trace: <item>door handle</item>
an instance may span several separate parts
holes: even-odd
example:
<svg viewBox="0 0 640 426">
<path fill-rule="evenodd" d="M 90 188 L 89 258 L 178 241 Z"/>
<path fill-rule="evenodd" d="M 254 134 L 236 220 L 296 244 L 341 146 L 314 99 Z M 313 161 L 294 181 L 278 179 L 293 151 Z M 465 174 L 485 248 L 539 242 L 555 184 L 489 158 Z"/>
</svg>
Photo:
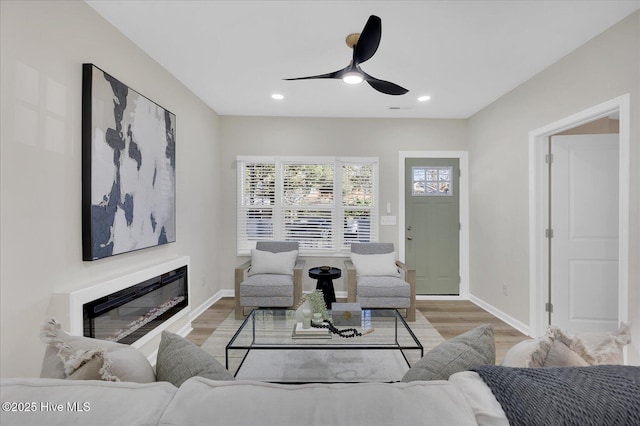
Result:
<svg viewBox="0 0 640 426">
<path fill-rule="evenodd" d="M 410 234 L 408 237 L 407 235 L 407 240 L 413 240 L 413 238 Z"/>
</svg>

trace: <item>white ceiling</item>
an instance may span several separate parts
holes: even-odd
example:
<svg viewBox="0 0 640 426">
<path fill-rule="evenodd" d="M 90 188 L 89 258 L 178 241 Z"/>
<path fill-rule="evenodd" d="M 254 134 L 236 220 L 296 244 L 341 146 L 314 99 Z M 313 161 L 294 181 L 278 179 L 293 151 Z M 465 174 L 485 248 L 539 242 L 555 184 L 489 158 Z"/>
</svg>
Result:
<svg viewBox="0 0 640 426">
<path fill-rule="evenodd" d="M 386 117 L 467 118 L 639 8 L 640 0 L 616 1 L 539 1 L 205 1 L 144 1 L 86 0 L 92 7 L 178 79 L 220 115 L 343 117 Z M 374 57 L 362 65 L 362 69 L 375 77 L 397 83 L 411 91 L 399 97 L 381 94 L 365 84 L 350 86 L 338 80 L 282 81 L 283 78 L 321 74 L 338 70 L 348 65 L 352 53 L 343 40 L 349 33 L 360 32 L 371 13 L 382 19 L 382 41 Z M 416 101 L 419 95 L 431 95 L 431 100 L 423 103 Z M 285 95 L 279 102 L 270 98 L 275 92 Z M 109 64 L 95 64 L 107 70 Z"/>
</svg>

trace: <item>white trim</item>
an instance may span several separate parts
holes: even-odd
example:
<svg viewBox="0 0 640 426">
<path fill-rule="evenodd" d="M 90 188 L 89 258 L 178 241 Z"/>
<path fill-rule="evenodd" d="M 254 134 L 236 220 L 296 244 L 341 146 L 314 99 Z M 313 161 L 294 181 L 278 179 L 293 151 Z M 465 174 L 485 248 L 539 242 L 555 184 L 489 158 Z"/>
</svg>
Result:
<svg viewBox="0 0 640 426">
<path fill-rule="evenodd" d="M 416 301 L 465 301 L 469 300 L 468 296 L 456 295 L 416 295 Z"/>
<path fill-rule="evenodd" d="M 222 289 L 224 290 L 220 290 L 214 294 L 190 313 L 189 317 L 190 323 L 221 299 L 225 297 L 234 297 L 234 290 Z"/>
<path fill-rule="evenodd" d="M 470 301 L 491 314 L 527 336 L 531 336 L 531 330 L 529 326 L 500 310 L 494 307 L 494 306 L 475 296 L 470 294 L 469 297 L 469 301 Z"/>
<path fill-rule="evenodd" d="M 460 292 L 459 298 L 465 300 L 469 294 L 469 210 L 468 151 L 399 151 L 399 164 L 398 168 L 399 172 L 398 184 L 399 188 L 398 211 L 398 247 L 399 259 L 404 262 L 406 257 L 404 244 L 405 238 L 405 160 L 408 158 L 458 158 L 460 173 L 459 183 L 460 221 L 461 225 L 459 247 L 459 263 L 461 281 L 459 290 Z"/>
<path fill-rule="evenodd" d="M 544 228 L 546 202 L 544 198 L 546 179 L 543 150 L 547 137 L 554 134 L 609 115 L 618 110 L 620 119 L 619 144 L 620 151 L 619 158 L 619 253 L 618 316 L 619 322 L 628 322 L 628 307 L 627 302 L 631 296 L 628 282 L 629 252 L 629 212 L 630 178 L 630 94 L 625 94 L 555 122 L 529 132 L 529 271 L 530 307 L 530 330 L 537 335 L 542 335 L 547 327 L 543 310 L 547 288 L 545 275 L 547 268 Z"/>
</svg>

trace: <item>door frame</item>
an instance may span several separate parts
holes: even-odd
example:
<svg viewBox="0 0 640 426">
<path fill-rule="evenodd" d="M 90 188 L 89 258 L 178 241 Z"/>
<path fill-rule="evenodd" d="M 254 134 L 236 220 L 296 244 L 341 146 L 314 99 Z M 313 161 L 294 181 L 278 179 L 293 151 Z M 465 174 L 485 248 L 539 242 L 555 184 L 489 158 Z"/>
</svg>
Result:
<svg viewBox="0 0 640 426">
<path fill-rule="evenodd" d="M 461 227 L 459 237 L 459 257 L 460 281 L 459 296 L 441 296 L 435 295 L 431 296 L 421 295 L 416 296 L 416 300 L 469 300 L 469 208 L 468 185 L 468 151 L 399 151 L 398 204 L 398 248 L 399 260 L 404 262 L 406 257 L 405 248 L 406 229 L 405 206 L 405 158 L 458 158 L 460 171 L 459 184 L 460 221 Z"/>
<path fill-rule="evenodd" d="M 615 112 L 619 113 L 619 231 L 618 302 L 618 322 L 628 322 L 628 308 L 627 301 L 630 297 L 628 279 L 629 245 L 630 147 L 630 95 L 625 94 L 529 132 L 529 279 L 530 301 L 530 332 L 532 336 L 540 336 L 545 333 L 547 325 L 547 314 L 544 308 L 547 301 L 548 283 L 547 277 L 548 265 L 547 239 L 545 235 L 548 211 L 548 167 L 545 161 L 548 143 L 547 138 L 552 135 L 609 115 Z"/>
</svg>

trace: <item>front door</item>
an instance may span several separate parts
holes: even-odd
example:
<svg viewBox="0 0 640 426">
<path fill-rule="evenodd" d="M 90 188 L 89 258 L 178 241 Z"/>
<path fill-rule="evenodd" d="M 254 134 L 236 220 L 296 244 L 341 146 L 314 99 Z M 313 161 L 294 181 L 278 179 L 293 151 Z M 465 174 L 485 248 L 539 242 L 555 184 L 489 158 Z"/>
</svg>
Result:
<svg viewBox="0 0 640 426">
<path fill-rule="evenodd" d="M 550 260 L 551 300 L 552 307 L 551 323 L 572 332 L 615 330 L 618 325 L 618 279 L 619 143 L 617 134 L 601 134 L 597 135 L 567 135 L 551 137 L 551 149 L 553 161 L 551 165 L 551 227 L 553 231 Z"/>
<path fill-rule="evenodd" d="M 405 163 L 405 209 L 406 239 L 405 244 L 406 262 L 409 267 L 416 270 L 416 293 L 420 295 L 459 295 L 460 290 L 459 251 L 460 220 L 459 215 L 459 158 L 406 158 Z"/>
</svg>

